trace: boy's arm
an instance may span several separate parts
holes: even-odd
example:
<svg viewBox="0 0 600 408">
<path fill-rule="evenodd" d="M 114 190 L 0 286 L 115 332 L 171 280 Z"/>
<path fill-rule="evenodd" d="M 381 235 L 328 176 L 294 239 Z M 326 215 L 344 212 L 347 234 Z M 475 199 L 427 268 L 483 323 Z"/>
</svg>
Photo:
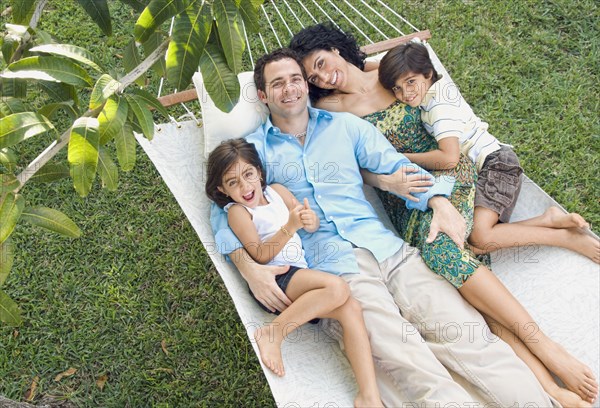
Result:
<svg viewBox="0 0 600 408">
<path fill-rule="evenodd" d="M 406 153 L 405 156 L 413 162 L 429 170 L 449 170 L 455 168 L 458 163 L 460 156 L 460 148 L 458 135 L 456 136 L 448 136 L 439 140 L 438 141 L 438 149 L 422 153 Z"/>
</svg>

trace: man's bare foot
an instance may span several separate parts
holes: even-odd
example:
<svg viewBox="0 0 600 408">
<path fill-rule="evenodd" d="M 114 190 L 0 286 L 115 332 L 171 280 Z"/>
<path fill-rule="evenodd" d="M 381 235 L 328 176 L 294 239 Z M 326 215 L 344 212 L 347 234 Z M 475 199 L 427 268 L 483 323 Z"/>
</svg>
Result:
<svg viewBox="0 0 600 408">
<path fill-rule="evenodd" d="M 369 397 L 369 396 L 359 393 L 356 397 L 354 401 L 354 408 L 385 408 L 378 394 Z"/>
<path fill-rule="evenodd" d="M 275 374 L 281 377 L 285 375 L 284 367 L 281 354 L 281 349 L 282 337 L 276 335 L 272 329 L 272 327 L 267 325 L 256 330 L 254 334 L 254 338 L 259 348 L 262 362 Z"/>
<path fill-rule="evenodd" d="M 580 396 L 573 392 L 567 389 L 560 387 L 556 384 L 552 389 L 546 390 L 550 396 L 551 396 L 559 402 L 563 408 L 588 408 L 592 406 L 589 402 L 583 400 Z"/>
<path fill-rule="evenodd" d="M 549 207 L 542 216 L 548 227 L 553 228 L 589 228 L 589 225 L 582 216 L 576 213 L 565 213 L 557 207 Z"/>
<path fill-rule="evenodd" d="M 559 377 L 569 390 L 575 393 L 583 400 L 590 403 L 594 402 L 598 394 L 598 384 L 590 368 L 575 358 L 565 350 L 562 346 L 546 337 L 536 344 L 532 343 L 527 344 L 538 357 L 545 364 L 548 369 Z"/>
<path fill-rule="evenodd" d="M 600 240 L 577 228 L 568 228 L 569 238 L 566 247 L 578 253 L 587 257 L 596 263 L 600 264 Z"/>
</svg>

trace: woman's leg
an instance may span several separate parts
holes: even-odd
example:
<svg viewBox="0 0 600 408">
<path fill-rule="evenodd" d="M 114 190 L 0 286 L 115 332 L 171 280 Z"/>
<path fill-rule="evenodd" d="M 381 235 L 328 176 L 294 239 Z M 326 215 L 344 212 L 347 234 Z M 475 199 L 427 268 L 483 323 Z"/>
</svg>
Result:
<svg viewBox="0 0 600 408">
<path fill-rule="evenodd" d="M 291 279 L 286 290 L 286 295 L 292 300 L 292 304 L 270 323 L 256 330 L 254 334 L 261 356 L 262 362 L 278 376 L 283 376 L 285 372 L 281 355 L 281 343 L 289 333 L 314 318 L 323 316 L 347 302 L 350 292 L 348 286 L 343 280 L 336 276 L 322 272 L 308 269 L 301 269 L 296 272 Z"/>
<path fill-rule="evenodd" d="M 483 315 L 491 330 L 495 334 L 512 348 L 520 359 L 524 361 L 534 374 L 546 392 L 560 403 L 564 407 L 569 407 L 582 408 L 591 407 L 591 404 L 583 400 L 578 394 L 561 387 L 557 384 L 545 365 L 540 361 L 514 333 L 489 316 Z"/>
<path fill-rule="evenodd" d="M 529 314 L 517 300 L 488 268 L 481 265 L 459 290 L 462 296 L 477 309 L 511 330 L 524 344 L 550 371 L 554 373 L 564 382 L 568 389 L 576 393 L 585 401 L 593 402 L 598 394 L 598 385 L 590 369 L 571 355 L 561 346 L 550 339 L 542 332 Z"/>
<path fill-rule="evenodd" d="M 581 217 L 576 217 L 572 214 L 562 214 L 563 218 L 557 213 L 558 209 L 549 209 L 544 215 L 528 220 L 515 223 L 498 223 L 498 214 L 490 209 L 479 206 L 474 210 L 474 225 L 468 242 L 477 248 L 477 252 L 490 252 L 496 249 L 535 244 L 562 247 L 579 253 L 589 258 L 595 262 L 600 264 L 600 241 L 587 233 L 581 228 L 588 226 Z"/>
</svg>

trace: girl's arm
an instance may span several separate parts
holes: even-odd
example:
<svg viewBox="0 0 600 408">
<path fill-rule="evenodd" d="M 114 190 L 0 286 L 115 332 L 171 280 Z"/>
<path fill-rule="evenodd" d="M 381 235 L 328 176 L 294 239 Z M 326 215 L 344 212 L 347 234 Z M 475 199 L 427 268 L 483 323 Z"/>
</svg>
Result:
<svg viewBox="0 0 600 408">
<path fill-rule="evenodd" d="M 296 198 L 287 188 L 280 184 L 272 184 L 271 187 L 281 196 L 289 211 L 299 211 L 299 215 L 302 222 L 302 228 L 307 232 L 312 233 L 318 230 L 320 225 L 320 221 L 317 215 L 310 207 L 306 198 L 305 197 L 303 205 L 300 205 Z"/>
<path fill-rule="evenodd" d="M 423 153 L 405 153 L 405 156 L 413 162 L 426 169 L 431 170 L 449 170 L 455 168 L 458 163 L 460 156 L 460 151 L 459 140 L 457 136 L 448 136 L 438 141 L 438 149 Z"/>
</svg>

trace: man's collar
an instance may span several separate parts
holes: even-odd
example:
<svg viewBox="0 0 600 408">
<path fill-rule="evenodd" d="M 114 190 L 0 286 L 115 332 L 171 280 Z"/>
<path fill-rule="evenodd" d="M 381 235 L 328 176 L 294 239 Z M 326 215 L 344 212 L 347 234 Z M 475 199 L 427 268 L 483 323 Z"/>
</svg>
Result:
<svg viewBox="0 0 600 408">
<path fill-rule="evenodd" d="M 331 119 L 332 117 L 331 113 L 325 110 L 314 108 L 309 106 L 307 107 L 309 115 L 309 121 L 314 121 L 320 118 Z M 280 132 L 279 128 L 274 125 L 271 120 L 271 115 L 269 115 L 266 121 L 263 126 L 264 133 L 267 134 L 271 132 L 276 134 Z"/>
</svg>

